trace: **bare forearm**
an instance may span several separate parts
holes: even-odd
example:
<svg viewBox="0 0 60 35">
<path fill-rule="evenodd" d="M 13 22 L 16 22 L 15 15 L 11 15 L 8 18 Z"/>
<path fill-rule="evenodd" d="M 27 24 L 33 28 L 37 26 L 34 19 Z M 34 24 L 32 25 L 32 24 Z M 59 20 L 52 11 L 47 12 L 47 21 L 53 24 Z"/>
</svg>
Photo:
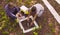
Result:
<svg viewBox="0 0 60 35">
<path fill-rule="evenodd" d="M 33 23 L 37 16 L 37 15 L 36 13 L 31 23 L 32 24 Z"/>
</svg>

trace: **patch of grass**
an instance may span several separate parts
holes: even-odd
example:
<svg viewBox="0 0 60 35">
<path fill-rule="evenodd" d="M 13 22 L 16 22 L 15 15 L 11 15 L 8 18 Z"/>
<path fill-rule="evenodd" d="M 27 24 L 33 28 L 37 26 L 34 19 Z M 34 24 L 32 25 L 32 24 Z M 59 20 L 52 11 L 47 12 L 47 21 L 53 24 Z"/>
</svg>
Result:
<svg viewBox="0 0 60 35">
<path fill-rule="evenodd" d="M 37 32 L 33 32 L 34 35 L 38 35 L 38 33 Z"/>
<path fill-rule="evenodd" d="M 9 32 L 5 31 L 3 31 L 2 34 L 5 35 L 9 35 Z"/>
</svg>

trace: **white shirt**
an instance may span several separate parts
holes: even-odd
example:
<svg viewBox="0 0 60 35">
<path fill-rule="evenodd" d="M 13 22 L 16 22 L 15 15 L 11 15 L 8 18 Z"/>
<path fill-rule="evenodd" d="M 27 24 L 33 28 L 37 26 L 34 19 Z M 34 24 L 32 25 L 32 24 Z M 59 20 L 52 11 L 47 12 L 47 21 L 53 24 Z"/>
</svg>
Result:
<svg viewBox="0 0 60 35">
<path fill-rule="evenodd" d="M 38 3 L 36 4 L 31 7 L 30 6 L 30 10 L 33 6 L 35 6 L 37 11 L 36 12 L 39 17 L 41 16 L 44 11 L 44 7 L 40 4 Z"/>
</svg>

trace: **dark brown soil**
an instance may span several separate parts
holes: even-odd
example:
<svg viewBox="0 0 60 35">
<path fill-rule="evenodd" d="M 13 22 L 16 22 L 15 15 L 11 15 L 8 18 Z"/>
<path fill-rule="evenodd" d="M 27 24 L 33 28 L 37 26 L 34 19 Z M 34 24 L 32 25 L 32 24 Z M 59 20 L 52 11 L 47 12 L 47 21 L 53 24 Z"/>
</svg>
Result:
<svg viewBox="0 0 60 35">
<path fill-rule="evenodd" d="M 60 35 L 60 25 L 53 16 L 45 5 L 42 1 L 43 0 L 36 0 L 37 2 L 43 5 L 45 9 L 43 14 L 42 14 L 40 18 L 38 18 L 37 16 L 36 21 L 40 27 L 41 26 L 43 27 L 41 29 L 37 29 L 34 31 L 29 32 L 24 34 L 25 35 L 34 35 L 33 32 L 37 32 L 38 34 L 39 35 L 47 35 L 44 33 L 48 33 L 47 32 L 52 34 L 50 35 L 54 35 L 56 33 L 52 32 L 51 33 L 51 28 L 55 28 L 55 25 L 57 25 L 59 29 L 58 33 L 59 32 Z M 55 9 L 58 13 L 60 16 L 60 5 L 54 0 L 48 0 L 49 2 Z M 22 35 L 23 34 L 21 28 L 19 26 L 15 29 L 17 30 L 13 33 L 19 33 L 19 35 Z M 23 21 L 22 23 L 24 28 L 27 29 L 31 28 L 31 27 L 27 27 L 26 22 L 28 21 Z M 52 23 L 53 27 L 50 27 L 49 24 Z M 32 27 L 34 27 L 34 23 L 33 26 Z M 23 24 L 23 22 L 24 22 L 24 23 Z M 0 33 L 0 35 L 1 35 L 1 34 Z"/>
<path fill-rule="evenodd" d="M 32 19 L 29 19 L 29 21 L 26 20 L 21 22 L 25 30 L 29 29 L 33 27 L 35 27 L 34 22 L 33 25 L 31 25 Z"/>
</svg>

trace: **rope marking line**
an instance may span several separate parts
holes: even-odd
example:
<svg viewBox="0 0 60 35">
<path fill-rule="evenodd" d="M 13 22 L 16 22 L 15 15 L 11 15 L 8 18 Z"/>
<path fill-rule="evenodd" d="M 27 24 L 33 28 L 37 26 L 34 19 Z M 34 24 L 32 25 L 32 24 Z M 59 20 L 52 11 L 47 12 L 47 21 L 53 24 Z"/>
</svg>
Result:
<svg viewBox="0 0 60 35">
<path fill-rule="evenodd" d="M 60 25 L 60 16 L 52 6 L 47 0 L 42 0 L 51 13 L 57 21 Z"/>
</svg>

